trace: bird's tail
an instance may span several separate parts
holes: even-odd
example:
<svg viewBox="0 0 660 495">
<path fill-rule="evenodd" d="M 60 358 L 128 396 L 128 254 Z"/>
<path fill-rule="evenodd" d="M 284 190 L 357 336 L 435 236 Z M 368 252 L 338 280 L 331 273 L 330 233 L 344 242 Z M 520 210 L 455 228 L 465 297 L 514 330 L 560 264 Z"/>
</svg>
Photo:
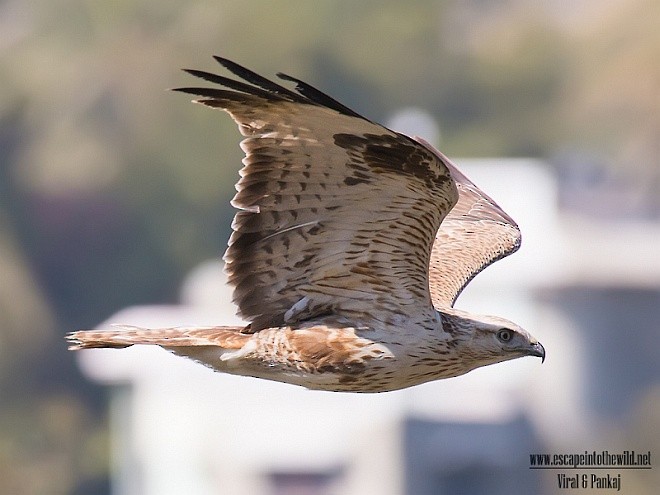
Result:
<svg viewBox="0 0 660 495">
<path fill-rule="evenodd" d="M 233 326 L 203 327 L 182 327 L 150 329 L 123 325 L 113 325 L 117 328 L 113 330 L 84 330 L 69 333 L 65 338 L 69 343 L 69 350 L 75 350 L 95 348 L 123 348 L 138 344 L 151 345 L 159 345 L 165 347 L 215 346 L 227 349 L 240 349 L 249 340 L 250 335 L 242 333 L 243 327 Z"/>
</svg>

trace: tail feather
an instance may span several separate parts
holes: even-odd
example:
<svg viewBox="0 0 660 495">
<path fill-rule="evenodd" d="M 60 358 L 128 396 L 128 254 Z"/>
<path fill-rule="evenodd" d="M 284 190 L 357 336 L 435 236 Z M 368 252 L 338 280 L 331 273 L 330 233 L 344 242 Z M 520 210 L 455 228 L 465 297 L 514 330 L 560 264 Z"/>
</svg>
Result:
<svg viewBox="0 0 660 495">
<path fill-rule="evenodd" d="M 217 346 L 226 349 L 240 349 L 249 339 L 251 335 L 241 333 L 243 327 L 233 326 L 205 327 L 182 327 L 150 329 L 124 325 L 115 325 L 117 330 L 87 330 L 72 332 L 67 335 L 66 339 L 69 343 L 69 350 L 75 350 L 95 348 L 123 348 L 138 344 L 151 345 L 157 345 L 165 347 L 204 346 Z"/>
</svg>

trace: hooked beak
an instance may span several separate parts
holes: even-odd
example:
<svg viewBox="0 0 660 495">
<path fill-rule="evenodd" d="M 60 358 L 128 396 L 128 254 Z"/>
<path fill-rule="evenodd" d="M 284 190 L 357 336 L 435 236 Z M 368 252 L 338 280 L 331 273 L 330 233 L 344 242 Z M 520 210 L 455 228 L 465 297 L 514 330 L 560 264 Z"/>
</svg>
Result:
<svg viewBox="0 0 660 495">
<path fill-rule="evenodd" d="M 539 357 L 542 359 L 542 363 L 544 362 L 546 353 L 544 348 L 540 342 L 536 342 L 531 345 L 528 355 L 532 356 Z"/>
</svg>

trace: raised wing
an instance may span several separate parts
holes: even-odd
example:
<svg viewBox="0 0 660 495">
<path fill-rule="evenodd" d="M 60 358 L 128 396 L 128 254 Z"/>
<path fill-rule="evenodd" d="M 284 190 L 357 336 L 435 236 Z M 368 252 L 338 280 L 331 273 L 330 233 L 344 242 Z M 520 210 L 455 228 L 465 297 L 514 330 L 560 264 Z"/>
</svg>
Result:
<svg viewBox="0 0 660 495">
<path fill-rule="evenodd" d="M 223 58 L 215 59 L 245 82 L 199 71 L 187 71 L 223 88 L 179 88 L 184 92 L 204 97 L 198 103 L 228 111 L 245 137 L 240 146 L 246 153 L 232 204 L 239 209 L 232 224 L 233 232 L 224 258 L 240 316 L 251 322 L 249 332 L 331 314 L 344 316 L 368 326 L 380 323 L 399 324 L 407 319 L 435 319 L 430 297 L 427 271 L 433 239 L 442 220 L 458 199 L 456 186 L 442 158 L 413 140 L 369 121 L 302 81 L 280 74 L 281 78 L 296 82 L 295 93 Z"/>
<path fill-rule="evenodd" d="M 508 215 L 487 195 L 475 185 L 449 160 L 422 139 L 415 138 L 444 159 L 458 188 L 459 196 L 458 202 L 445 218 L 436 235 L 431 254 L 429 269 L 430 290 L 433 303 L 438 308 L 451 307 L 466 285 L 481 271 L 492 263 L 513 253 L 519 248 L 521 241 L 521 233 L 515 221 Z"/>
</svg>

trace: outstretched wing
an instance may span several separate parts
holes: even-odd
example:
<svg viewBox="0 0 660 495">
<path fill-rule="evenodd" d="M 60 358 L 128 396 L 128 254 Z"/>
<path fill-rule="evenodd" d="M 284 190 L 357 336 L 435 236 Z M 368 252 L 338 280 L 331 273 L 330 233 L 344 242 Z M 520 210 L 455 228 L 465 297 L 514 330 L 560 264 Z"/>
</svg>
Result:
<svg viewBox="0 0 660 495">
<path fill-rule="evenodd" d="M 281 78 L 297 83 L 294 92 L 225 59 L 216 57 L 217 61 L 244 81 L 199 71 L 187 71 L 222 88 L 178 88 L 184 92 L 201 96 L 199 103 L 228 111 L 245 137 L 240 146 L 246 153 L 232 204 L 239 209 L 232 224 L 233 232 L 224 258 L 240 316 L 251 322 L 249 332 L 330 314 L 341 315 L 366 325 L 401 323 L 405 319 L 435 318 L 430 296 L 427 271 L 433 239 L 442 220 L 457 201 L 457 188 L 443 159 L 414 140 L 373 123 L 300 80 L 280 74 Z"/>
<path fill-rule="evenodd" d="M 451 307 L 466 285 L 481 271 L 492 263 L 513 253 L 519 248 L 521 241 L 521 233 L 515 221 L 508 215 L 487 195 L 475 185 L 449 160 L 422 139 L 415 138 L 443 158 L 457 186 L 459 195 L 458 202 L 445 218 L 437 233 L 432 249 L 429 270 L 430 291 L 433 303 L 438 308 Z"/>
</svg>

